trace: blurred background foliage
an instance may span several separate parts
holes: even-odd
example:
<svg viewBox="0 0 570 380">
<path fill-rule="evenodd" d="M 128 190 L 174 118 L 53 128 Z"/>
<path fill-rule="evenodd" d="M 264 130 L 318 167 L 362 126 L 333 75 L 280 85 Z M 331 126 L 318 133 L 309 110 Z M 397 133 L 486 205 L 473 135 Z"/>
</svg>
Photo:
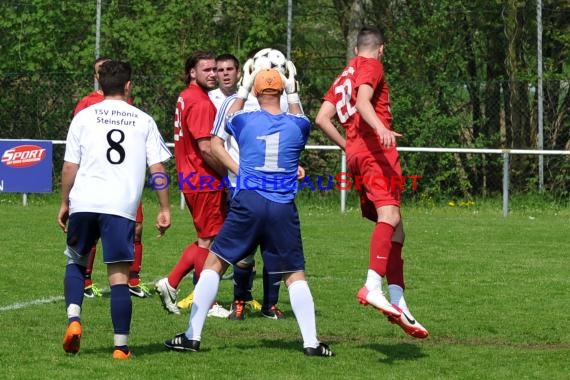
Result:
<svg viewBox="0 0 570 380">
<path fill-rule="evenodd" d="M 395 129 L 404 135 L 398 145 L 417 147 L 537 148 L 537 39 L 536 2 L 513 0 L 383 0 L 292 0 L 291 57 L 297 67 L 304 110 L 311 119 L 316 115 L 323 95 L 351 56 L 355 36 L 361 25 L 374 24 L 384 29 L 387 39 L 384 62 L 391 93 Z M 134 105 L 148 112 L 155 118 L 166 141 L 172 141 L 172 118 L 176 99 L 183 86 L 182 76 L 185 58 L 197 49 L 233 53 L 243 62 L 252 49 L 271 46 L 287 52 L 288 1 L 252 0 L 102 0 L 100 55 L 130 61 L 134 69 Z M 92 65 L 95 58 L 96 0 L 7 0 L 0 3 L 0 116 L 0 138 L 64 139 L 76 102 L 93 89 Z M 570 59 L 570 2 L 558 0 L 544 0 L 542 9 L 544 76 L 544 149 L 563 150 L 570 149 Z M 472 197 L 493 195 L 501 191 L 501 160 L 500 155 L 401 153 L 404 174 L 423 175 L 420 183 L 422 197 Z M 545 187 L 555 197 L 568 197 L 570 186 L 570 164 L 568 156 L 547 157 L 545 161 Z M 515 191 L 523 192 L 537 188 L 537 156 L 514 156 L 511 165 L 511 182 Z M 340 170 L 340 154 L 336 151 L 307 150 L 301 162 L 311 175 L 333 174 Z M 331 145 L 316 129 L 309 140 L 311 145 Z M 63 149 L 55 149 L 54 176 L 58 176 Z"/>
</svg>

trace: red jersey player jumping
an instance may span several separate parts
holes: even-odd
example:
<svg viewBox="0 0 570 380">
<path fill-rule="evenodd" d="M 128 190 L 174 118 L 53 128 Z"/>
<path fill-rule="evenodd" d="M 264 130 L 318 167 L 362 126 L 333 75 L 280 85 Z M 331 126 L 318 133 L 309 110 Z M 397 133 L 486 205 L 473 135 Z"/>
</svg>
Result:
<svg viewBox="0 0 570 380">
<path fill-rule="evenodd" d="M 150 294 L 148 289 L 140 281 L 140 273 L 142 266 L 142 259 L 143 249 L 142 242 L 143 220 L 142 203 L 139 203 L 137 210 L 135 228 L 134 245 L 135 259 L 131 265 L 129 277 L 129 289 L 131 294 L 141 298 L 145 298 Z M 92 298 L 96 296 L 101 296 L 101 292 L 93 283 L 91 276 L 96 255 L 96 244 L 92 248 L 86 271 L 84 287 L 84 293 L 85 297 Z M 97 103 L 104 101 L 104 94 L 100 89 L 92 92 L 80 100 L 77 104 L 74 110 L 74 115 L 86 108 Z M 94 77 L 97 82 L 98 78 L 98 73 L 99 69 L 102 64 L 111 60 L 109 57 L 99 57 L 94 64 Z M 132 99 L 129 98 L 128 103 L 132 105 Z"/>
<path fill-rule="evenodd" d="M 401 178 L 402 174 L 395 138 L 402 136 L 392 130 L 392 118 L 388 88 L 381 59 L 384 52 L 384 39 L 382 33 L 375 27 L 366 27 L 361 29 L 357 37 L 356 56 L 336 79 L 324 97 L 324 101 L 316 118 L 316 124 L 333 142 L 346 151 L 348 168 L 354 177 L 361 176 L 366 179 L 383 178 Z M 370 244 L 369 265 L 366 282 L 356 295 L 362 305 L 371 305 L 387 316 L 389 321 L 398 325 L 408 334 L 417 338 L 427 338 L 428 332 L 411 314 L 404 299 L 404 283 L 402 249 L 404 238 L 403 224 L 400 212 L 400 202 L 401 188 L 392 183 L 377 183 L 371 180 L 360 187 L 360 199 L 362 215 L 376 223 Z M 346 141 L 330 121 L 336 114 L 346 132 Z M 382 291 L 382 283 L 386 276 L 390 298 L 389 302 Z"/>
</svg>

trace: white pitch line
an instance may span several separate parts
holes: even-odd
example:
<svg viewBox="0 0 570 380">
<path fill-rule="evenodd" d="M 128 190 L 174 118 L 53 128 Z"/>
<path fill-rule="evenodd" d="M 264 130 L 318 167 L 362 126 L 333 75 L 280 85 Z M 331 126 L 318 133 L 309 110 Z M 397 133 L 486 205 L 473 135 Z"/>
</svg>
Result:
<svg viewBox="0 0 570 380">
<path fill-rule="evenodd" d="M 10 305 L 0 307 L 0 312 L 12 311 L 32 306 L 45 304 L 57 302 L 64 300 L 64 296 L 56 296 L 58 297 L 53 297 L 34 300 L 26 302 L 20 302 Z"/>
</svg>

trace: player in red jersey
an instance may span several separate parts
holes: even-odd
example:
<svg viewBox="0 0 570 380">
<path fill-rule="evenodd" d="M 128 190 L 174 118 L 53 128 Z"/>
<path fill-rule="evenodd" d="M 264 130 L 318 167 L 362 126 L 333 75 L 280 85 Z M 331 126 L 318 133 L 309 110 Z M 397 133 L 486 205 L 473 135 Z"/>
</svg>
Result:
<svg viewBox="0 0 570 380">
<path fill-rule="evenodd" d="M 324 101 L 316 118 L 316 124 L 332 141 L 345 150 L 349 169 L 354 177 L 359 176 L 366 178 L 392 178 L 402 175 L 396 144 L 396 138 L 402 136 L 392 130 L 392 119 L 388 86 L 384 74 L 384 70 L 381 60 L 385 48 L 383 34 L 375 27 L 365 27 L 359 32 L 355 50 L 356 56 L 336 79 L 324 97 Z M 360 199 L 362 215 L 376 223 L 371 239 L 369 257 L 369 266 L 366 283 L 358 292 L 357 297 L 360 303 L 364 305 L 370 304 L 387 316 L 390 321 L 399 325 L 408 334 L 417 338 L 426 338 L 429 332 L 411 315 L 404 298 L 404 283 L 402 249 L 404 238 L 403 222 L 400 212 L 400 198 L 401 188 L 392 184 L 370 182 L 360 187 Z M 336 114 L 346 132 L 346 139 L 341 135 L 331 121 Z M 383 277 L 387 279 L 390 301 L 386 299 L 382 290 Z"/>
<path fill-rule="evenodd" d="M 134 239 L 135 243 L 135 259 L 131 265 L 129 277 L 129 289 L 131 294 L 141 298 L 145 298 L 149 295 L 149 291 L 144 285 L 140 283 L 140 273 L 142 266 L 142 261 L 143 247 L 142 242 L 143 220 L 142 203 L 139 203 L 136 216 L 135 233 Z M 101 292 L 93 283 L 91 276 L 96 255 L 96 244 L 92 248 L 86 271 L 84 289 L 84 293 L 85 297 L 92 298 L 96 296 L 101 296 Z M 105 96 L 102 91 L 98 89 L 83 97 L 77 104 L 74 110 L 74 116 L 85 108 L 103 101 Z M 94 64 L 94 77 L 98 82 L 98 72 L 102 64 L 111 60 L 109 57 L 99 57 Z M 132 105 L 133 103 L 130 97 L 127 102 Z"/>
<path fill-rule="evenodd" d="M 180 94 L 176 106 L 174 126 L 174 149 L 180 189 L 183 193 L 197 233 L 197 239 L 184 250 L 178 262 L 171 271 L 168 277 L 163 278 L 156 283 L 156 289 L 166 310 L 171 313 L 180 314 L 180 310 L 176 304 L 177 288 L 184 277 L 194 268 L 196 280 L 198 279 L 209 251 L 209 247 L 222 226 L 227 210 L 224 186 L 219 183 L 226 171 L 212 154 L 210 144 L 211 130 L 216 114 L 216 108 L 208 96 L 208 92 L 217 86 L 215 54 L 198 50 L 188 58 L 185 65 L 185 82 L 187 86 Z M 229 312 L 215 303 L 210 311 L 221 317 L 227 317 Z"/>
</svg>

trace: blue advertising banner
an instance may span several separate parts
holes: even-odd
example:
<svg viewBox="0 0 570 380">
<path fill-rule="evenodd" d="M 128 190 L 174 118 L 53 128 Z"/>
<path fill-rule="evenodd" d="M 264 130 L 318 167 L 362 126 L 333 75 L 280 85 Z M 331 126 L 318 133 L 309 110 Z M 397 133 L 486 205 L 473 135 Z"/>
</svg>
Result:
<svg viewBox="0 0 570 380">
<path fill-rule="evenodd" d="M 51 141 L 34 140 L 0 140 L 0 192 L 39 193 L 52 192 L 52 145 Z"/>
</svg>

